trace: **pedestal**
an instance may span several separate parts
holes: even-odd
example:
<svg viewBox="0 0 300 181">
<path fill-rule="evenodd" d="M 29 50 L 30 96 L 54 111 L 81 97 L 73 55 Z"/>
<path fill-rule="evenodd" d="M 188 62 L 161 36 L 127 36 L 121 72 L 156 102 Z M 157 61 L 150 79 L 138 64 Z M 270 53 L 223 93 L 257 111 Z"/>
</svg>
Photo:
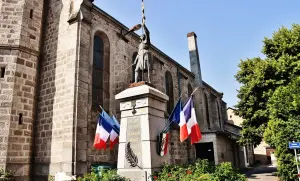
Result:
<svg viewBox="0 0 300 181">
<path fill-rule="evenodd" d="M 166 108 L 166 101 L 168 100 L 168 96 L 161 92 L 147 85 L 143 85 L 137 87 L 129 88 L 116 95 L 116 100 L 120 100 L 121 119 L 119 143 L 118 164 L 118 174 L 128 178 L 132 181 L 143 181 L 150 180 L 149 178 L 154 172 L 160 170 L 165 163 L 169 163 L 169 156 L 168 154 L 163 157 L 159 156 L 157 152 L 157 135 L 161 132 L 165 125 L 164 113 Z"/>
</svg>

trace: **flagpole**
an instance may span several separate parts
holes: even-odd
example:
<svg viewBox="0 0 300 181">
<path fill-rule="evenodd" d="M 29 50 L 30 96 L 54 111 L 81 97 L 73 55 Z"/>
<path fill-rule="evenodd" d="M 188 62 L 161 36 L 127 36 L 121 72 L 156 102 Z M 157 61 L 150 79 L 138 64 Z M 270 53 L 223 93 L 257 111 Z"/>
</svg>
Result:
<svg viewBox="0 0 300 181">
<path fill-rule="evenodd" d="M 126 71 L 134 65 L 136 64 L 134 63 L 132 64 L 125 69 L 118 74 L 120 74 L 124 73 Z"/>
<path fill-rule="evenodd" d="M 193 92 L 192 92 L 190 96 L 194 96 L 192 95 L 197 91 L 200 86 L 199 86 L 195 88 Z"/>
<path fill-rule="evenodd" d="M 102 106 L 100 104 L 99 106 L 102 110 L 103 111 L 104 110 Z"/>
<path fill-rule="evenodd" d="M 144 31 L 145 21 L 144 6 L 144 0 L 142 0 L 142 35 L 144 35 Z M 143 51 L 142 54 L 143 55 L 142 58 L 142 81 L 144 81 L 144 49 L 141 51 Z M 143 38 L 141 41 L 143 42 Z"/>
</svg>

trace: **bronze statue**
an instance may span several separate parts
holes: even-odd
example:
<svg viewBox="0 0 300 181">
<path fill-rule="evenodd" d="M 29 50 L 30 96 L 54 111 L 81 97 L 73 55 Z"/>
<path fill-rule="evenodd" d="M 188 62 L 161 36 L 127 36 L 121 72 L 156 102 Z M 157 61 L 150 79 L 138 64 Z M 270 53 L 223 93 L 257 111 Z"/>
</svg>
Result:
<svg viewBox="0 0 300 181">
<path fill-rule="evenodd" d="M 141 38 L 141 42 L 138 49 L 138 54 L 134 62 L 135 68 L 135 82 L 136 84 L 139 80 L 139 75 L 141 71 L 141 77 L 142 75 L 141 81 L 144 81 L 144 71 L 147 71 L 148 77 L 148 81 L 150 84 L 150 60 L 151 56 L 150 51 L 150 44 L 151 46 L 150 39 L 150 33 L 146 26 L 147 25 L 142 25 L 145 32 L 140 38 Z"/>
</svg>

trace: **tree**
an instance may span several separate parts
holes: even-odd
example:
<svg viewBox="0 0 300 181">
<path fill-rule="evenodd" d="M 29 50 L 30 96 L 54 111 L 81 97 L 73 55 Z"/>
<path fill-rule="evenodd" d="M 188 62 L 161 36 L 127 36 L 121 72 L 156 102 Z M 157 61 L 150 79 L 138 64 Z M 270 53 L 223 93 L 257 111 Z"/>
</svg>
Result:
<svg viewBox="0 0 300 181">
<path fill-rule="evenodd" d="M 239 116 L 243 117 L 244 121 L 242 124 L 242 139 L 239 141 L 243 144 L 248 144 L 250 143 L 256 146 L 261 142 L 266 125 L 268 121 L 268 115 L 267 102 L 270 96 L 276 88 L 276 77 L 272 76 L 276 73 L 276 69 L 272 63 L 272 61 L 268 59 L 263 61 L 261 58 L 254 58 L 243 61 L 238 65 L 240 69 L 235 78 L 242 84 L 238 93 L 238 97 L 240 100 L 236 106 Z"/>
<path fill-rule="evenodd" d="M 237 114 L 246 120 L 242 124 L 242 128 L 240 143 L 245 144 L 251 143 L 256 146 L 261 142 L 264 137 L 266 142 L 275 147 L 275 151 L 279 161 L 279 172 L 283 180 L 293 180 L 295 177 L 294 173 L 289 175 L 288 174 L 293 166 L 292 156 L 287 147 L 288 141 L 292 141 L 292 138 L 296 139 L 298 134 L 300 134 L 300 129 L 294 129 L 299 122 L 300 108 L 299 99 L 296 95 L 300 95 L 299 89 L 300 61 L 300 25 L 293 25 L 291 29 L 283 27 L 273 34 L 273 38 L 265 38 L 262 52 L 265 54 L 266 58 L 254 58 L 240 61 L 239 70 L 235 76 L 237 81 L 242 84 L 238 92 L 238 97 L 240 100 L 236 106 L 238 110 Z"/>
<path fill-rule="evenodd" d="M 296 173 L 297 173 L 293 150 L 288 150 L 288 142 L 293 141 L 300 141 L 300 80 L 300 76 L 293 81 L 289 85 L 280 87 L 275 91 L 273 95 L 270 99 L 268 104 L 268 108 L 270 111 L 270 120 L 264 134 L 264 138 L 271 146 L 276 148 L 275 153 L 277 157 L 279 166 L 278 172 L 282 180 L 294 180 L 297 178 Z"/>
</svg>

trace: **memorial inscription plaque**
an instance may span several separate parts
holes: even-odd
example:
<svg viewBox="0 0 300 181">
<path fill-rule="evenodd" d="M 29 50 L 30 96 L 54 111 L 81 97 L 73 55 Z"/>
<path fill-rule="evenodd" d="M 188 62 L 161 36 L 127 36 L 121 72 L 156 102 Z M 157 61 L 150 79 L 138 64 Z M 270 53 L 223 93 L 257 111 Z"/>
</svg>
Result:
<svg viewBox="0 0 300 181">
<path fill-rule="evenodd" d="M 127 142 L 126 144 L 130 143 L 130 147 L 133 153 L 137 158 L 138 162 L 137 167 L 141 168 L 142 164 L 142 156 L 141 137 L 141 129 L 140 118 L 138 117 L 134 117 L 132 118 L 127 118 Z M 131 164 L 130 164 L 127 159 L 125 162 L 125 168 L 132 168 Z"/>
</svg>

